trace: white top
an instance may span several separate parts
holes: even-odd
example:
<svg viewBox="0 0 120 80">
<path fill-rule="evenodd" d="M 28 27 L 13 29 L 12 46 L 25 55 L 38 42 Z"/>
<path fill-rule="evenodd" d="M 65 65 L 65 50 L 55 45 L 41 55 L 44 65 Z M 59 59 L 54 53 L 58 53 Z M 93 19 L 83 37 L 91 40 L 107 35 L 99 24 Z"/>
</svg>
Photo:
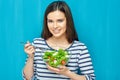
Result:
<svg viewBox="0 0 120 80">
<path fill-rule="evenodd" d="M 66 49 L 69 53 L 70 59 L 69 57 L 68 64 L 66 66 L 68 67 L 70 71 L 74 72 L 81 75 L 85 75 L 87 80 L 95 80 L 94 70 L 92 64 L 91 57 L 90 59 L 90 54 L 88 52 L 87 48 L 84 43 L 82 43 L 78 41 L 74 41 L 70 47 Z M 33 42 L 33 46 L 35 46 L 34 61 L 34 74 L 31 80 L 69 80 L 71 79 L 67 77 L 59 74 L 54 73 L 47 69 L 45 62 L 44 62 L 42 57 L 45 51 L 48 50 L 53 50 L 46 42 L 43 38 L 35 38 Z M 24 80 L 25 79 L 24 77 L 24 73 L 23 76 Z"/>
</svg>

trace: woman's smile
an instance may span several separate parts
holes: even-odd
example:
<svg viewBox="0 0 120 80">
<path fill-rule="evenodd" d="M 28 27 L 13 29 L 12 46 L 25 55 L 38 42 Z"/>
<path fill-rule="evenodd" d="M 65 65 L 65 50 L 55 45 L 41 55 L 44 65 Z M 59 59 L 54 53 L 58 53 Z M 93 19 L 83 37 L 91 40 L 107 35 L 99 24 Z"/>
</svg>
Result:
<svg viewBox="0 0 120 80">
<path fill-rule="evenodd" d="M 51 33 L 53 36 L 58 38 L 59 37 L 64 36 L 65 38 L 66 34 L 66 18 L 64 13 L 60 11 L 57 10 L 57 11 L 50 12 L 47 17 L 47 22 L 48 28 Z"/>
</svg>

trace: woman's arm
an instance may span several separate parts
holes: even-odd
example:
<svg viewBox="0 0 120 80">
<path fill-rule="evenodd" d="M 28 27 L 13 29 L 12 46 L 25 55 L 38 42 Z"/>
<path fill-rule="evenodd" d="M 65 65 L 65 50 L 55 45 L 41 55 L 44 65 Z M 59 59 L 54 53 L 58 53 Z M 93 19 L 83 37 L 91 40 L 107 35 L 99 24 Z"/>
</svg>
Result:
<svg viewBox="0 0 120 80">
<path fill-rule="evenodd" d="M 91 58 L 88 50 L 86 45 L 83 43 L 82 42 L 83 47 L 82 45 L 80 53 L 78 56 L 78 62 L 80 71 L 82 75 L 85 75 L 86 79 L 89 80 L 95 80 L 94 68 L 92 63 L 92 59 Z"/>
<path fill-rule="evenodd" d="M 86 79 L 85 75 L 79 75 L 75 73 L 70 71 L 66 66 L 61 66 L 58 68 L 50 67 L 52 66 L 47 65 L 48 69 L 56 73 L 64 75 L 72 79 L 73 80 L 86 80 Z"/>
<path fill-rule="evenodd" d="M 67 73 L 66 71 L 66 76 L 72 79 L 73 80 L 86 80 L 86 79 L 85 75 L 79 75 L 73 72 L 69 71 Z"/>
<path fill-rule="evenodd" d="M 32 77 L 34 72 L 33 69 L 33 65 L 34 67 L 33 63 L 34 55 L 32 56 L 30 56 L 27 61 L 23 71 L 24 75 L 24 77 L 27 79 L 25 80 L 30 80 Z"/>
<path fill-rule="evenodd" d="M 34 68 L 34 54 L 33 54 L 35 51 L 34 47 L 33 47 L 28 41 L 26 45 L 25 43 L 25 48 L 24 49 L 26 53 L 27 53 L 29 57 L 27 58 L 27 62 L 26 62 L 23 72 L 24 78 L 26 78 L 26 80 L 30 80 L 32 77 L 34 73 L 33 66 Z"/>
<path fill-rule="evenodd" d="M 95 80 L 95 76 L 93 67 L 91 58 L 89 53 L 88 52 L 87 48 L 84 44 L 84 46 L 82 46 L 82 50 L 83 49 L 78 56 L 78 64 L 81 74 L 81 75 L 75 73 L 70 71 L 66 66 L 62 66 L 58 69 L 59 68 L 54 68 L 48 65 L 47 65 L 49 70 L 50 70 L 56 73 L 64 75 L 72 79 L 73 80 Z"/>
</svg>

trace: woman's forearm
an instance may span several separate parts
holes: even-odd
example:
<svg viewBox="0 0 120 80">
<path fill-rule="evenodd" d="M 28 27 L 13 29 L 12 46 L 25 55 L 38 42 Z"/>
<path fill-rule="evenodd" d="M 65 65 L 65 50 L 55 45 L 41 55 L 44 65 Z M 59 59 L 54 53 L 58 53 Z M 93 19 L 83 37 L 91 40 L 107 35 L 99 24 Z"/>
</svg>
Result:
<svg viewBox="0 0 120 80">
<path fill-rule="evenodd" d="M 33 57 L 29 57 L 27 61 L 23 71 L 26 79 L 29 80 L 30 80 L 33 75 Z"/>
<path fill-rule="evenodd" d="M 73 72 L 69 71 L 65 74 L 65 75 L 70 78 L 72 79 L 70 80 L 86 80 L 86 77 L 83 75 L 79 75 Z"/>
</svg>

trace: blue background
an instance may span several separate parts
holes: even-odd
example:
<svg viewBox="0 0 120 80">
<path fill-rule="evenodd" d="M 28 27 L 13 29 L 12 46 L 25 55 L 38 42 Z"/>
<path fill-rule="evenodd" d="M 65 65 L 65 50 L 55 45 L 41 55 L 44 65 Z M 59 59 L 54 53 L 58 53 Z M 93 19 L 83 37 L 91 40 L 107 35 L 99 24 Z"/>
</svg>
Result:
<svg viewBox="0 0 120 80">
<path fill-rule="evenodd" d="M 120 80 L 119 72 L 120 70 L 120 61 L 119 63 L 120 55 L 120 0 L 64 0 L 67 2 L 71 9 L 78 34 L 80 40 L 86 44 L 88 48 L 91 55 L 95 71 L 96 76 L 96 80 Z M 21 72 L 25 63 L 26 54 L 25 54 L 23 49 L 23 45 L 19 44 L 22 42 L 26 42 L 27 40 L 32 41 L 34 37 L 39 37 L 41 32 L 42 27 L 43 15 L 47 5 L 54 0 L 0 0 L 0 80 L 22 80 L 22 76 Z"/>
</svg>

